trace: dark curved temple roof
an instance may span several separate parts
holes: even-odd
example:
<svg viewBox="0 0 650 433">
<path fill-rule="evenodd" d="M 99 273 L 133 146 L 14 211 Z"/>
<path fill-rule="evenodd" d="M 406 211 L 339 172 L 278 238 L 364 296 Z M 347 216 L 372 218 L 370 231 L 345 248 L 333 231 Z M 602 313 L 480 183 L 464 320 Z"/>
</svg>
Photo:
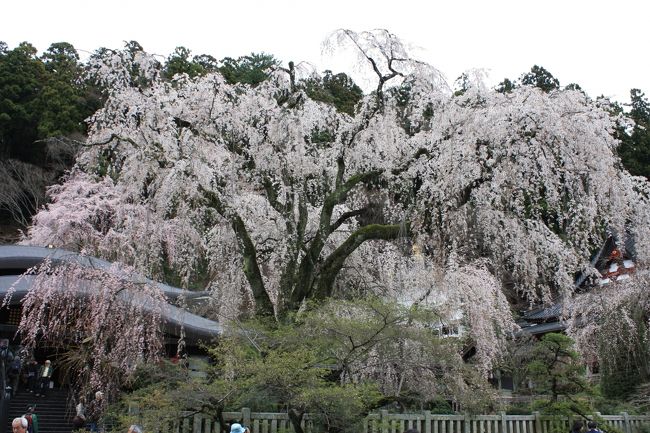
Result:
<svg viewBox="0 0 650 433">
<path fill-rule="evenodd" d="M 72 261 L 84 266 L 109 270 L 111 263 L 97 258 L 85 256 L 67 250 L 15 245 L 0 245 L 0 300 L 12 287 L 11 304 L 16 305 L 20 303 L 29 290 L 34 277 L 22 274 L 28 269 L 39 264 L 48 259 L 55 263 L 62 261 Z M 154 282 L 143 277 L 125 275 L 124 278 L 141 281 L 157 285 L 165 295 L 169 302 L 162 314 L 166 333 L 179 336 L 183 332 L 188 342 L 207 341 L 221 334 L 223 330 L 219 323 L 196 315 L 176 306 L 171 303 L 181 296 L 187 299 L 205 296 L 205 292 L 191 292 L 161 283 Z M 79 296 L 83 296 L 83 289 L 79 289 Z"/>
</svg>

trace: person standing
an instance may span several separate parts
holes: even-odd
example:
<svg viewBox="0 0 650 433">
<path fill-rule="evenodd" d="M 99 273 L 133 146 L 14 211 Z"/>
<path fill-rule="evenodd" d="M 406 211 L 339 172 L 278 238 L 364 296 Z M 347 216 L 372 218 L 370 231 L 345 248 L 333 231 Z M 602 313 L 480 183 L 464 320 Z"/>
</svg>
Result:
<svg viewBox="0 0 650 433">
<path fill-rule="evenodd" d="M 86 422 L 85 407 L 85 397 L 81 396 L 78 403 L 75 408 L 76 412 L 75 416 L 72 421 L 73 426 L 75 430 L 80 429 L 84 427 Z"/>
<path fill-rule="evenodd" d="M 27 386 L 30 393 L 38 392 L 38 379 L 37 377 L 39 368 L 37 362 L 32 357 L 27 363 L 26 369 L 27 373 Z"/>
<path fill-rule="evenodd" d="M 76 416 L 78 416 L 84 420 L 85 420 L 85 409 L 86 411 L 85 405 L 86 401 L 84 396 L 81 396 L 77 405 L 76 406 Z"/>
<path fill-rule="evenodd" d="M 8 372 L 9 385 L 11 388 L 11 393 L 14 397 L 18 390 L 19 382 L 21 371 L 22 364 L 21 360 L 19 356 L 15 356 L 13 360 L 10 362 Z"/>
<path fill-rule="evenodd" d="M 90 432 L 97 432 L 103 430 L 100 426 L 100 420 L 106 403 L 104 399 L 104 393 L 98 390 L 95 394 L 94 398 L 89 404 L 87 417 L 88 425 Z"/>
<path fill-rule="evenodd" d="M 38 433 L 39 429 L 38 416 L 35 412 L 35 406 L 29 406 L 26 413 L 22 416 L 28 420 L 28 424 L 27 433 Z"/>
<path fill-rule="evenodd" d="M 38 396 L 44 397 L 49 386 L 53 370 L 50 360 L 46 360 L 44 364 L 40 369 L 38 375 L 38 381 L 39 387 L 37 395 Z"/>
</svg>

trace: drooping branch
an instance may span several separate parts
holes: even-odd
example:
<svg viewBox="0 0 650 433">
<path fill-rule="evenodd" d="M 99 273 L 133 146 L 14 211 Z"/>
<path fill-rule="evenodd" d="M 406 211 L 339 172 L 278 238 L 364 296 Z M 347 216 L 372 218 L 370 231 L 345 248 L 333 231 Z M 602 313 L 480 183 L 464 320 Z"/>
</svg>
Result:
<svg viewBox="0 0 650 433">
<path fill-rule="evenodd" d="M 233 210 L 228 209 L 214 192 L 203 189 L 201 190 L 210 207 L 214 208 L 218 213 L 229 221 L 234 232 L 238 240 L 241 251 L 243 262 L 243 271 L 250 286 L 256 303 L 255 308 L 257 314 L 269 316 L 274 314 L 273 305 L 265 288 L 264 283 L 258 262 L 257 251 L 241 217 Z"/>
<path fill-rule="evenodd" d="M 369 62 L 378 79 L 376 94 L 379 101 L 383 98 L 383 88 L 386 83 L 397 76 L 404 77 L 404 74 L 394 68 L 393 62 L 402 61 L 411 61 L 407 58 L 396 57 L 394 44 L 399 42 L 391 33 L 386 30 L 381 31 L 387 35 L 389 41 L 388 43 L 377 41 L 375 34 L 369 32 L 365 32 L 360 35 L 347 29 L 344 29 L 339 31 L 344 34 L 352 43 L 359 52 L 361 57 Z M 384 59 L 388 73 L 383 73 L 377 63 L 377 61 L 369 51 L 374 48 L 379 50 Z M 365 46 L 359 41 L 360 37 L 371 38 L 370 47 Z"/>
</svg>

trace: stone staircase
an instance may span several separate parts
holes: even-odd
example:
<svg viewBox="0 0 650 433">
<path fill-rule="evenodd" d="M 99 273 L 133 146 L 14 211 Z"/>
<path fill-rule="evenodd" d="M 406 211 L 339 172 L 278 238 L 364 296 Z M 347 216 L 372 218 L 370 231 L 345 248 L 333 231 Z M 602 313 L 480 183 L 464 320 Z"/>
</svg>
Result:
<svg viewBox="0 0 650 433">
<path fill-rule="evenodd" d="M 74 414 L 74 410 L 68 406 L 68 390 L 64 389 L 49 389 L 46 397 L 38 397 L 31 393 L 21 390 L 11 399 L 9 407 L 7 424 L 4 432 L 11 433 L 11 421 L 16 417 L 18 417 L 26 413 L 28 406 L 35 405 L 35 412 L 38 417 L 38 425 L 39 429 L 38 433 L 70 433 L 72 429 L 71 419 Z"/>
</svg>

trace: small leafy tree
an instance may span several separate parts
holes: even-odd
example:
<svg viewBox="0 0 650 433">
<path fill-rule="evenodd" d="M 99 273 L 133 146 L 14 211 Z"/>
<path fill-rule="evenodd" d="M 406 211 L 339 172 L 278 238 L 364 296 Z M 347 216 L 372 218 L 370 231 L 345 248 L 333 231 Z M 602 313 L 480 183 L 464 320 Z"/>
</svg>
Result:
<svg viewBox="0 0 650 433">
<path fill-rule="evenodd" d="M 306 413 L 327 432 L 351 431 L 372 410 L 388 405 L 406 410 L 437 405 L 442 401 L 452 401 L 473 413 L 491 409 L 494 394 L 471 366 L 464 363 L 461 357 L 461 339 L 441 338 L 435 325 L 440 323 L 439 318 L 431 309 L 390 304 L 377 299 L 361 301 L 330 301 L 297 314 L 291 322 L 281 323 L 271 321 L 233 322 L 229 332 L 209 352 L 214 362 L 204 379 L 183 379 L 178 373 L 160 381 L 161 374 L 150 371 L 134 384 L 140 388 L 125 398 L 123 408 L 135 401 L 152 428 L 161 420 L 172 423 L 181 410 L 205 414 L 219 420 L 223 411 L 248 407 L 258 411 L 286 411 L 296 432 L 302 432 L 300 425 Z"/>
<path fill-rule="evenodd" d="M 114 420 L 114 431 L 125 431 L 130 424 L 140 423 L 149 431 L 161 431 L 177 426 L 186 418 L 190 418 L 199 413 L 219 421 L 223 429 L 225 425 L 223 411 L 229 408 L 238 409 L 236 400 L 239 383 L 220 375 L 219 363 L 215 366 L 204 365 L 203 369 L 209 376 L 192 375 L 185 364 L 162 361 L 155 363 L 139 364 L 133 380 L 125 389 L 120 399 L 108 407 L 104 418 Z M 133 407 L 138 409 L 134 414 Z"/>
<path fill-rule="evenodd" d="M 258 323 L 249 323 L 236 329 L 230 335 L 220 339 L 218 346 L 208 349 L 214 363 L 206 369 L 208 375 L 204 378 L 188 378 L 177 370 L 168 377 L 161 376 L 162 368 L 147 368 L 134 385 L 138 388 L 130 395 L 125 397 L 118 412 L 123 412 L 129 403 L 136 403 L 143 415 L 142 419 L 147 429 L 173 423 L 184 416 L 182 411 L 190 411 L 190 415 L 201 413 L 223 422 L 222 414 L 224 410 L 248 407 L 260 411 L 287 411 L 295 432 L 303 432 L 301 425 L 305 413 L 309 412 L 314 420 L 322 425 L 325 431 L 332 432 L 344 431 L 343 427 L 358 424 L 380 396 L 375 385 L 367 382 L 343 383 L 331 379 L 332 367 L 318 350 L 319 346 L 315 344 L 297 344 L 298 334 L 292 326 L 265 325 Z"/>
<path fill-rule="evenodd" d="M 576 397 L 579 393 L 590 392 L 590 387 L 585 379 L 584 366 L 581 362 L 579 354 L 574 348 L 574 343 L 572 339 L 564 334 L 550 333 L 543 336 L 541 340 L 533 346 L 529 361 L 526 366 L 528 377 L 533 381 L 535 388 L 539 393 L 548 395 L 548 400 L 542 400 L 542 406 L 549 411 L 558 411 L 561 397 L 565 397 L 569 403 L 568 407 L 579 413 L 584 413 L 584 407 Z"/>
</svg>

